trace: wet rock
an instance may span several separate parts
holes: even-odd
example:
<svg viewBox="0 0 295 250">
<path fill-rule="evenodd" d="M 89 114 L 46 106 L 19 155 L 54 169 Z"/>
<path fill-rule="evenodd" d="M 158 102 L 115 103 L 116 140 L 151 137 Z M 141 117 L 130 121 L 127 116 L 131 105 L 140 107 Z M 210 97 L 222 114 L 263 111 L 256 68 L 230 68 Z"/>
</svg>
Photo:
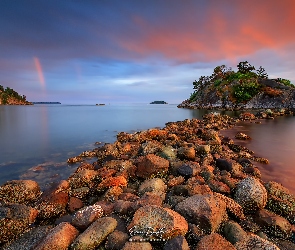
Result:
<svg viewBox="0 0 295 250">
<path fill-rule="evenodd" d="M 30 180 L 13 180 L 7 182 L 0 187 L 0 201 L 2 201 L 5 203 L 10 203 L 29 204 L 29 203 L 34 201 L 40 196 L 41 192 L 40 193 L 40 188 L 37 182 Z"/>
<path fill-rule="evenodd" d="M 75 189 L 83 187 L 92 187 L 93 183 L 92 182 L 96 177 L 98 175 L 97 171 L 93 170 L 86 169 L 82 169 L 82 170 L 78 172 L 73 174 L 68 180 L 72 189 Z"/>
<path fill-rule="evenodd" d="M 242 140 L 250 140 L 251 138 L 251 137 L 243 133 L 239 132 L 235 135 L 236 140 L 237 139 Z"/>
<path fill-rule="evenodd" d="M 247 238 L 242 241 L 237 242 L 235 245 L 236 249 L 239 250 L 251 249 L 256 250 L 264 249 L 267 250 L 279 250 L 279 249 L 276 245 L 271 242 L 260 237 L 254 234 L 250 234 Z"/>
<path fill-rule="evenodd" d="M 162 206 L 163 202 L 165 198 L 165 194 L 163 193 L 146 192 L 142 197 L 135 202 L 135 206 L 138 207 L 136 208 L 148 205 L 151 205 Z"/>
<path fill-rule="evenodd" d="M 104 217 L 98 219 L 94 222 L 81 234 L 77 237 L 70 247 L 70 249 L 75 250 L 89 250 L 94 249 L 100 245 L 107 237 L 108 235 L 114 231 L 117 225 L 117 221 L 113 218 L 109 217 Z"/>
<path fill-rule="evenodd" d="M 70 224 L 65 222 L 60 224 L 51 230 L 49 234 L 44 238 L 41 241 L 34 249 L 37 250 L 50 250 L 55 249 L 66 250 L 77 236 L 79 233 L 77 229 Z"/>
<path fill-rule="evenodd" d="M 194 160 L 196 155 L 195 153 L 195 149 L 192 147 L 180 147 L 177 151 L 177 156 L 180 158 L 178 159 L 184 160 L 182 159 L 190 160 Z"/>
<path fill-rule="evenodd" d="M 83 207 L 84 205 L 81 199 L 74 197 L 70 197 L 69 200 L 68 204 L 68 208 L 70 212 L 73 212 Z"/>
<path fill-rule="evenodd" d="M 207 182 L 207 183 L 210 188 L 212 191 L 224 194 L 230 194 L 231 190 L 230 189 L 225 183 L 215 180 L 212 179 Z"/>
<path fill-rule="evenodd" d="M 125 215 L 132 214 L 134 213 L 137 206 L 135 202 L 123 200 L 119 200 L 114 203 L 114 211 L 119 214 L 121 215 Z"/>
<path fill-rule="evenodd" d="M 216 159 L 216 167 L 220 169 L 221 170 L 225 170 L 229 172 L 232 171 L 232 161 L 231 161 L 227 159 L 223 159 L 219 158 L 220 159 Z"/>
<path fill-rule="evenodd" d="M 128 234 L 121 231 L 115 230 L 115 231 L 108 235 L 107 240 L 105 246 L 106 249 L 109 250 L 121 250 L 124 246 L 124 245 L 128 240 L 129 236 Z"/>
<path fill-rule="evenodd" d="M 280 184 L 276 182 L 271 181 L 265 184 L 265 188 L 267 189 L 268 195 L 268 199 L 266 207 L 269 210 L 277 214 L 279 214 L 285 218 L 289 220 L 290 223 L 295 224 L 295 197 L 288 189 L 284 187 Z"/>
<path fill-rule="evenodd" d="M 164 246 L 163 250 L 188 250 L 190 249 L 188 244 L 184 236 L 180 235 L 181 236 L 177 236 L 172 239 L 168 240 Z"/>
<path fill-rule="evenodd" d="M 178 177 L 174 177 L 170 179 L 169 180 L 167 184 L 167 185 L 169 188 L 174 186 L 182 184 L 185 180 L 183 176 L 176 176 Z"/>
<path fill-rule="evenodd" d="M 124 250 L 136 250 L 140 249 L 141 250 L 151 250 L 153 249 L 151 244 L 148 242 L 126 242 L 123 248 L 121 249 Z"/>
<path fill-rule="evenodd" d="M 104 199 L 114 202 L 112 201 L 118 200 L 119 195 L 123 193 L 123 189 L 121 187 L 115 186 L 114 187 L 110 187 L 105 193 L 105 194 L 103 195 Z"/>
<path fill-rule="evenodd" d="M 226 204 L 220 199 L 211 194 L 204 195 L 196 195 L 189 197 L 175 207 L 175 211 L 179 213 L 187 219 L 189 223 L 197 224 L 203 231 L 208 233 L 215 232 L 219 229 L 221 223 L 226 220 L 227 216 L 226 211 Z"/>
<path fill-rule="evenodd" d="M 234 200 L 240 204 L 243 208 L 245 213 L 253 213 L 257 211 L 258 209 L 262 209 L 265 207 L 267 200 L 267 192 L 266 190 L 259 180 L 253 177 L 248 177 L 239 182 L 236 188 L 236 191 L 234 195 Z"/>
<path fill-rule="evenodd" d="M 223 234 L 226 239 L 234 245 L 235 244 L 240 241 L 245 241 L 243 240 L 247 239 L 248 235 L 237 222 L 232 221 L 228 221 L 224 224 L 223 229 Z"/>
<path fill-rule="evenodd" d="M 140 152 L 142 155 L 155 154 L 162 150 L 163 146 L 160 142 L 153 140 L 151 141 L 149 141 L 141 144 Z"/>
<path fill-rule="evenodd" d="M 214 193 L 214 196 L 219 198 L 219 199 L 224 201 L 226 205 L 226 209 L 229 214 L 229 215 L 233 216 L 238 220 L 244 220 L 245 218 L 244 211 L 243 213 L 243 208 L 234 200 L 229 197 L 226 196 L 219 193 Z"/>
<path fill-rule="evenodd" d="M 81 209 L 75 213 L 72 220 L 72 224 L 76 227 L 83 230 L 84 229 L 85 229 L 93 222 L 99 218 L 103 216 L 103 210 L 101 206 L 99 205 L 91 205 L 93 206 L 88 206 Z"/>
<path fill-rule="evenodd" d="M 218 250 L 234 250 L 236 249 L 232 244 L 217 233 L 212 233 L 212 234 L 205 236 L 199 241 L 197 245 L 196 250 L 213 250 L 211 249 Z"/>
<path fill-rule="evenodd" d="M 264 232 L 273 236 L 281 238 L 287 238 L 291 237 L 292 233 L 292 225 L 284 218 L 276 214 L 265 209 L 264 209 L 257 211 L 255 215 L 255 222 L 261 227 Z"/>
<path fill-rule="evenodd" d="M 112 187 L 126 187 L 128 183 L 125 177 L 123 176 L 116 176 L 114 177 L 110 177 L 101 181 L 97 187 L 98 190 L 107 188 Z"/>
<path fill-rule="evenodd" d="M 151 154 L 141 157 L 139 157 L 137 164 L 137 170 L 136 175 L 139 177 L 145 178 L 149 178 L 153 175 L 160 173 L 165 173 L 168 171 L 169 165 L 169 161 L 165 159 L 160 157 L 153 154 Z"/>
<path fill-rule="evenodd" d="M 6 242 L 10 241 L 14 239 L 22 233 L 29 228 L 30 224 L 34 223 L 36 219 L 38 212 L 37 210 L 28 206 L 19 204 L 10 204 L 12 205 L 0 206 L 0 245 Z"/>
<path fill-rule="evenodd" d="M 127 228 L 131 236 L 139 235 L 140 236 L 147 240 L 166 240 L 173 237 L 180 235 L 185 235 L 188 230 L 188 225 L 185 219 L 181 215 L 174 211 L 170 209 L 157 206 L 152 206 L 148 205 L 140 208 L 136 211 L 131 222 Z"/>
<path fill-rule="evenodd" d="M 173 160 L 175 159 L 177 154 L 175 149 L 171 146 L 165 146 L 161 151 L 157 153 L 157 155 L 165 159 L 169 160 Z"/>
<path fill-rule="evenodd" d="M 66 208 L 68 203 L 69 197 L 68 193 L 64 192 L 62 192 L 56 193 L 54 192 L 42 198 L 36 208 L 39 212 L 38 217 L 39 219 L 44 220 L 57 217 L 58 216 L 66 213 Z"/>
<path fill-rule="evenodd" d="M 34 249 L 35 245 L 38 244 L 41 240 L 43 238 L 49 233 L 52 228 L 52 226 L 41 226 L 34 228 L 22 235 L 17 239 L 10 244 L 3 247 L 3 250 L 23 250 Z"/>
<path fill-rule="evenodd" d="M 79 188 L 71 189 L 69 193 L 72 196 L 76 198 L 83 199 L 87 197 L 90 191 L 89 187 L 81 187 Z"/>
<path fill-rule="evenodd" d="M 190 163 L 192 162 L 185 164 L 179 167 L 177 171 L 179 172 L 177 173 L 186 178 L 191 178 L 189 177 L 195 176 L 200 173 L 201 170 L 199 164 L 197 163 Z"/>
<path fill-rule="evenodd" d="M 148 192 L 151 192 L 157 194 L 164 200 L 165 198 L 165 194 L 167 187 L 161 178 L 154 178 L 152 179 L 148 179 L 143 182 L 140 186 L 138 190 L 138 193 L 141 197 L 144 193 Z"/>
<path fill-rule="evenodd" d="M 213 194 L 213 193 L 209 186 L 207 185 L 194 184 L 192 185 L 187 185 L 188 195 L 191 196 L 198 194 L 204 195 L 207 194 Z"/>
</svg>

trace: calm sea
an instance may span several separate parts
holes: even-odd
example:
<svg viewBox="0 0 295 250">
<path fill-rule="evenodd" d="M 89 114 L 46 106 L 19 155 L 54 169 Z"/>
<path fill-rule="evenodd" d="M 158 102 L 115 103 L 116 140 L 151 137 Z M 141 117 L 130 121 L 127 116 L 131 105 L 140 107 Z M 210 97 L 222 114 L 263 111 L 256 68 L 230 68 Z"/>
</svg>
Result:
<svg viewBox="0 0 295 250">
<path fill-rule="evenodd" d="M 76 169 L 78 165 L 68 165 L 66 162 L 68 158 L 77 155 L 86 150 L 91 150 L 96 147 L 95 142 L 115 142 L 118 131 L 133 132 L 155 127 L 164 127 L 167 122 L 194 118 L 201 119 L 207 110 L 197 110 L 179 109 L 174 105 L 123 104 L 111 105 L 102 106 L 88 105 L 45 105 L 23 106 L 0 106 L 0 185 L 8 180 L 17 179 L 32 179 L 37 181 L 44 189 L 53 182 L 65 179 Z M 264 180 L 275 180 L 282 183 L 295 193 L 294 177 L 295 161 L 295 116 L 289 116 L 265 121 L 261 124 L 247 123 L 242 126 L 236 127 L 234 131 L 223 131 L 232 138 L 237 131 L 245 132 L 253 138 L 251 141 L 242 142 L 259 156 L 265 157 L 271 161 L 269 165 L 258 165 L 262 172 Z M 226 114 L 233 116 L 238 114 L 227 112 Z"/>
</svg>

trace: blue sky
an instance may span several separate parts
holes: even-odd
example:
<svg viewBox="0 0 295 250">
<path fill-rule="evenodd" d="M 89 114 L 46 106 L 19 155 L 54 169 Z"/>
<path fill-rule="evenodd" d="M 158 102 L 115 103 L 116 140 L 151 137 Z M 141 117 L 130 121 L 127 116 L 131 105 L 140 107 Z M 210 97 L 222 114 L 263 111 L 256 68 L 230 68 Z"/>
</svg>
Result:
<svg viewBox="0 0 295 250">
<path fill-rule="evenodd" d="M 295 84 L 295 2 L 291 0 L 274 0 L 270 1 L 258 0 L 222 0 L 218 1 L 210 0 L 152 0 L 146 1 L 116 0 L 62 0 L 22 0 L 1 0 L 0 5 L 0 84 L 14 89 L 22 95 L 26 95 L 28 101 L 59 101 L 65 104 L 126 103 L 147 103 L 157 99 L 177 104 L 188 98 L 193 89 L 192 82 L 202 75 L 210 75 L 216 66 L 224 64 L 235 69 L 238 62 L 246 60 L 256 67 L 263 66 L 271 77 L 288 78 Z"/>
</svg>

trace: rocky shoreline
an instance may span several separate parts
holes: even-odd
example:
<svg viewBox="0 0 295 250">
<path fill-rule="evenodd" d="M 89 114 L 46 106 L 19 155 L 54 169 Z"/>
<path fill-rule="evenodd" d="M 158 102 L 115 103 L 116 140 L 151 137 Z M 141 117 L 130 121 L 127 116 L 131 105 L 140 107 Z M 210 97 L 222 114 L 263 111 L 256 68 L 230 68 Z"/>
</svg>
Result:
<svg viewBox="0 0 295 250">
<path fill-rule="evenodd" d="M 285 249 L 295 249 L 295 196 L 287 189 L 280 184 L 272 181 L 262 182 L 260 170 L 255 166 L 255 162 L 268 163 L 267 159 L 255 156 L 254 152 L 245 147 L 234 143 L 232 139 L 221 135 L 218 131 L 232 128 L 242 120 L 249 120 L 259 123 L 259 119 L 272 119 L 279 115 L 293 115 L 293 111 L 283 109 L 275 111 L 269 110 L 259 112 L 255 115 L 251 113 L 242 113 L 238 119 L 215 113 L 206 114 L 202 120 L 194 119 L 167 123 L 163 129 L 151 129 L 131 134 L 122 132 L 117 135 L 117 141 L 111 144 L 106 144 L 91 151 L 86 151 L 75 157 L 68 159 L 68 163 L 79 163 L 79 167 L 67 180 L 63 180 L 49 190 L 41 192 L 37 182 L 30 180 L 15 180 L 9 181 L 0 187 L 0 249 L 8 249 L 168 249 Z M 240 140 L 250 140 L 248 136 L 239 132 L 235 137 Z M 96 157 L 97 161 L 91 164 L 84 161 L 89 157 Z"/>
</svg>

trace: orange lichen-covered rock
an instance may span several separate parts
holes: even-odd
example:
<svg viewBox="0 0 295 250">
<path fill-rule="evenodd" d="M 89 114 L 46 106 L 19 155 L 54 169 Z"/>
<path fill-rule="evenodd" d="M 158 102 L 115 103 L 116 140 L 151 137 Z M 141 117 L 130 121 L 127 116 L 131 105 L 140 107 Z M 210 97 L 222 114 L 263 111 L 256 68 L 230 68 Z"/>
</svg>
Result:
<svg viewBox="0 0 295 250">
<path fill-rule="evenodd" d="M 119 187 L 123 187 L 127 186 L 127 181 L 125 177 L 123 176 L 118 176 L 114 177 L 110 177 L 106 179 L 102 180 L 102 182 L 96 187 L 99 189 L 101 189 L 111 187 L 117 186 Z"/>
<path fill-rule="evenodd" d="M 136 175 L 139 177 L 145 178 L 149 178 L 154 174 L 162 173 L 166 173 L 168 171 L 169 165 L 169 161 L 165 159 L 160 157 L 153 154 L 148 154 L 148 155 L 141 157 L 139 157 L 137 164 L 137 170 Z"/>
</svg>

